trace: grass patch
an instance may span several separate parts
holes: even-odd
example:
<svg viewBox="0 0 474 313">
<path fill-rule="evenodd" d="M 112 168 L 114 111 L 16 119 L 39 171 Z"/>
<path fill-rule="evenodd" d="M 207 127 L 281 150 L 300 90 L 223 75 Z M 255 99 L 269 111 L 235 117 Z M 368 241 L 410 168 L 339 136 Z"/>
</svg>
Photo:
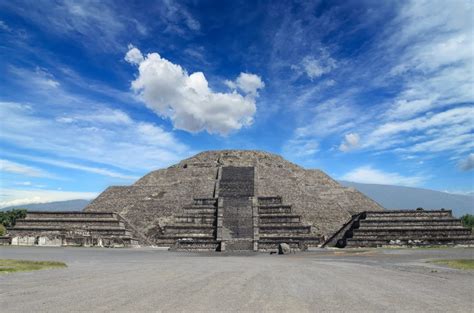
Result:
<svg viewBox="0 0 474 313">
<path fill-rule="evenodd" d="M 50 261 L 34 261 L 24 260 L 4 259 L 0 259 L 0 274 L 4 274 L 16 272 L 29 271 L 48 269 L 64 268 L 68 266 L 62 262 Z"/>
<path fill-rule="evenodd" d="M 452 268 L 456 269 L 467 270 L 474 270 L 474 260 L 472 259 L 455 259 L 453 260 L 437 260 L 431 261 L 429 262 L 434 264 L 441 265 L 445 265 Z"/>
</svg>

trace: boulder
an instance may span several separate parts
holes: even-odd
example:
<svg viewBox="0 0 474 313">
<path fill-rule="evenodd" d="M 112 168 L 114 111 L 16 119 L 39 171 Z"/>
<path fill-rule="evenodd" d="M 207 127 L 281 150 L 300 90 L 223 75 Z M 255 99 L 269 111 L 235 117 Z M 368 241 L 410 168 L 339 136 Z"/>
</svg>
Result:
<svg viewBox="0 0 474 313">
<path fill-rule="evenodd" d="M 291 252 L 290 246 L 289 245 L 285 243 L 281 243 L 280 245 L 279 243 L 278 249 L 278 253 L 281 254 L 290 254 Z"/>
</svg>

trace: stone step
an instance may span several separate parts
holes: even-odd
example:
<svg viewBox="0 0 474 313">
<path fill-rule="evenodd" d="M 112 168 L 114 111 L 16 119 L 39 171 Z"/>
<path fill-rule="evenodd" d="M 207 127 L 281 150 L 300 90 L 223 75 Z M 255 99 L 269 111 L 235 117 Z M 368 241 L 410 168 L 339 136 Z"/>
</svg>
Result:
<svg viewBox="0 0 474 313">
<path fill-rule="evenodd" d="M 183 239 L 192 240 L 198 240 L 196 239 L 203 240 L 215 240 L 215 236 L 214 235 L 204 234 L 199 234 L 194 233 L 190 234 L 167 234 L 156 237 L 161 241 L 162 240 L 170 242 L 175 242 L 179 240 L 185 240 Z"/>
<path fill-rule="evenodd" d="M 107 212 L 82 212 L 66 211 L 62 212 L 54 211 L 56 212 L 40 211 L 28 211 L 27 215 L 25 219 L 49 218 L 114 218 L 117 216 L 113 213 Z"/>
<path fill-rule="evenodd" d="M 274 214 L 278 213 L 289 214 L 291 213 L 292 209 L 291 205 L 288 205 L 277 204 L 273 205 L 260 205 L 258 208 L 259 215 L 260 214 Z"/>
<path fill-rule="evenodd" d="M 193 205 L 194 205 L 203 206 L 201 205 L 210 206 L 216 206 L 217 204 L 217 199 L 215 198 L 194 198 L 193 201 Z"/>
<path fill-rule="evenodd" d="M 190 214 L 186 215 L 177 215 L 174 220 L 178 223 L 194 224 L 198 224 L 211 225 L 215 224 L 217 217 L 213 214 Z"/>
<path fill-rule="evenodd" d="M 260 224 L 265 224 L 284 223 L 300 223 L 301 219 L 299 215 L 293 214 L 287 214 L 278 213 L 274 214 L 260 214 L 259 216 L 259 220 Z"/>
<path fill-rule="evenodd" d="M 176 224 L 174 225 L 169 225 L 164 227 L 164 230 L 165 234 L 178 234 L 181 236 L 185 236 L 189 234 L 194 234 L 211 235 L 215 233 L 216 227 L 212 225 L 194 224 Z"/>
<path fill-rule="evenodd" d="M 16 226 L 32 226 L 37 227 L 58 226 L 67 227 L 82 228 L 80 227 L 86 228 L 92 226 L 119 227 L 123 227 L 124 225 L 123 223 L 117 220 L 94 220 L 90 221 L 66 220 L 44 219 L 40 220 L 26 219 L 21 219 L 16 221 Z"/>
<path fill-rule="evenodd" d="M 374 218 L 399 217 L 434 217 L 436 216 L 441 217 L 445 216 L 448 217 L 452 217 L 452 214 L 450 210 L 440 211 L 442 210 L 424 210 L 416 211 L 418 210 L 413 211 L 403 210 L 392 210 L 390 211 L 376 211 L 366 212 L 366 219 Z"/>
<path fill-rule="evenodd" d="M 365 221 L 378 221 L 385 222 L 396 221 L 415 220 L 422 221 L 441 220 L 439 221 L 445 220 L 449 220 L 453 218 L 452 216 L 396 216 L 398 217 L 390 216 L 377 216 L 375 217 L 369 216 L 365 219 L 362 220 Z"/>
<path fill-rule="evenodd" d="M 190 207 L 186 207 L 184 208 L 185 214 L 197 214 L 210 215 L 208 214 L 215 215 L 216 213 L 216 208 L 206 207 L 201 206 L 197 207 L 198 206 L 194 206 Z"/>
<path fill-rule="evenodd" d="M 11 236 L 19 235 L 19 233 L 32 232 L 40 233 L 43 232 L 54 232 L 56 233 L 61 232 L 96 233 L 114 235 L 125 235 L 129 236 L 132 234 L 124 228 L 120 227 L 100 227 L 96 226 L 92 227 L 82 227 L 76 228 L 60 226 L 16 226 L 8 231 L 13 235 Z"/>
<path fill-rule="evenodd" d="M 454 225 L 452 226 L 463 225 L 459 219 L 449 218 L 442 218 L 438 219 L 428 218 L 426 219 L 402 219 L 392 220 L 394 219 L 386 220 L 363 220 L 359 221 L 360 227 L 379 226 L 389 225 L 398 226 L 405 225 L 403 226 L 408 226 L 412 225 L 412 226 L 435 225 Z"/>
<path fill-rule="evenodd" d="M 404 237 L 400 237 L 389 239 L 354 239 L 356 238 L 347 239 L 346 247 L 368 247 L 387 246 L 410 245 L 416 246 L 429 245 L 454 245 L 458 244 L 463 245 L 474 245 L 474 237 L 462 236 L 451 236 L 449 237 L 438 237 L 418 238 Z"/>
<path fill-rule="evenodd" d="M 261 205 L 281 204 L 282 204 L 282 197 L 278 196 L 268 196 L 266 197 L 258 197 L 258 204 Z"/>
<path fill-rule="evenodd" d="M 471 234 L 471 230 L 463 228 L 433 228 L 429 229 L 421 228 L 416 229 L 412 228 L 387 228 L 385 229 L 357 229 L 353 231 L 353 238 L 360 236 L 421 236 L 425 235 L 430 236 L 439 236 L 460 235 L 462 236 Z"/>
<path fill-rule="evenodd" d="M 289 225 L 281 224 L 262 224 L 264 225 L 259 225 L 259 233 L 262 234 L 281 234 L 285 233 L 292 234 L 309 234 L 311 231 L 311 226 L 301 225 L 295 225 L 287 224 Z"/>
<path fill-rule="evenodd" d="M 284 243 L 304 243 L 310 246 L 316 246 L 321 243 L 321 238 L 316 236 L 310 235 L 293 234 L 289 235 L 289 234 L 276 235 L 264 234 L 260 234 L 259 243 L 271 243 L 275 244 Z"/>
<path fill-rule="evenodd" d="M 428 231 L 433 230 L 456 230 L 460 229 L 463 230 L 467 230 L 462 224 L 454 225 L 441 225 L 443 224 L 426 225 L 400 224 L 395 225 L 391 224 L 382 225 L 379 224 L 375 225 L 364 225 L 354 231 L 372 231 L 377 232 L 377 231 L 406 230 L 424 230 Z"/>
<path fill-rule="evenodd" d="M 176 242 L 176 244 L 169 250 L 176 251 L 215 251 L 217 250 L 219 246 L 218 242 L 214 240 L 202 239 L 195 239 L 187 240 L 181 239 Z"/>
</svg>

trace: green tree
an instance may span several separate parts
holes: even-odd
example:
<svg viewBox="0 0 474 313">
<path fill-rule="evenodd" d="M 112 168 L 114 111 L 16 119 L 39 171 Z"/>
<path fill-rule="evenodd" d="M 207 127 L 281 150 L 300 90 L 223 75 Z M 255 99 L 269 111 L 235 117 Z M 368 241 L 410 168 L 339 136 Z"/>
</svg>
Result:
<svg viewBox="0 0 474 313">
<path fill-rule="evenodd" d="M 17 219 L 20 219 L 26 217 L 27 211 L 26 209 L 13 209 L 13 210 L 2 212 L 0 212 L 0 224 L 7 228 L 10 227 L 14 226 Z"/>
<path fill-rule="evenodd" d="M 6 230 L 5 225 L 4 227 L 1 223 L 0 225 L 0 236 L 4 236 L 6 234 Z"/>
<path fill-rule="evenodd" d="M 461 217 L 462 224 L 466 227 L 473 229 L 474 227 L 474 215 L 468 214 L 466 214 Z"/>
</svg>

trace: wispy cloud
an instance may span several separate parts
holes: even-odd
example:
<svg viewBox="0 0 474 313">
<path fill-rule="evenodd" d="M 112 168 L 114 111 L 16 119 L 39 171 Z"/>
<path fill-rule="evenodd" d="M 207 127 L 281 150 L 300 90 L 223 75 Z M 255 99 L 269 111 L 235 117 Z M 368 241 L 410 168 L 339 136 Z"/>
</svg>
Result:
<svg viewBox="0 0 474 313">
<path fill-rule="evenodd" d="M 474 169 L 474 153 L 470 153 L 467 157 L 467 158 L 463 160 L 458 163 L 460 169 L 464 171 L 469 171 L 473 169 Z"/>
<path fill-rule="evenodd" d="M 154 124 L 147 122 L 135 121 L 125 113 L 117 110 L 111 110 L 106 107 L 92 111 L 82 111 L 78 114 L 47 114 L 36 109 L 36 106 L 29 106 L 17 103 L 0 102 L 0 114 L 4 122 L 0 135 L 0 139 L 17 147 L 36 150 L 62 158 L 74 158 L 104 164 L 129 170 L 147 169 L 160 167 L 171 164 L 189 154 L 189 148 L 180 142 L 173 134 Z M 70 164 L 62 164 L 62 166 L 77 166 Z M 111 172 L 107 174 L 118 176 Z M 84 171 L 88 166 L 83 166 Z M 104 170 L 100 169 L 104 175 Z"/>
<path fill-rule="evenodd" d="M 28 204 L 33 203 L 44 203 L 56 201 L 62 201 L 78 199 L 92 199 L 96 197 L 98 193 L 92 192 L 77 192 L 69 191 L 47 190 L 29 190 L 7 189 L 2 189 L 0 196 L 0 208 L 12 206 L 16 206 Z"/>
<path fill-rule="evenodd" d="M 123 43 L 124 37 L 128 37 L 132 34 L 138 36 L 147 32 L 146 27 L 138 20 L 132 17 L 125 15 L 115 3 L 110 1 L 91 1 L 87 0 L 79 1 L 60 0 L 45 5 L 41 2 L 19 1 L 15 3 L 4 2 L 1 6 L 4 9 L 15 13 L 41 28 L 49 33 L 64 37 L 72 38 L 95 50 L 106 50 L 117 49 Z"/>
<path fill-rule="evenodd" d="M 376 184 L 396 185 L 407 186 L 416 186 L 423 182 L 425 178 L 421 176 L 404 176 L 397 173 L 387 172 L 367 166 L 363 166 L 355 169 L 343 175 L 340 179 L 343 180 L 361 183 Z"/>
<path fill-rule="evenodd" d="M 471 17 L 474 13 L 472 3 L 460 0 L 447 3 L 443 1 L 407 1 L 397 5 L 385 3 L 389 11 L 382 10 L 382 5 L 376 5 L 379 13 L 387 19 L 382 30 L 374 35 L 372 41 L 365 43 L 364 49 L 354 51 L 351 59 L 343 59 L 340 54 L 334 53 L 341 42 L 333 41 L 329 47 L 335 64 L 344 64 L 332 69 L 330 78 L 336 81 L 335 86 L 323 89 L 320 80 L 304 88 L 296 102 L 300 125 L 289 140 L 319 141 L 321 150 L 332 150 L 337 144 L 342 152 L 356 146 L 350 144 L 348 134 L 358 134 L 357 147 L 366 151 L 382 151 L 396 154 L 445 152 L 463 156 L 473 150 L 474 112 L 472 108 L 474 101 L 474 55 L 472 51 L 474 36 Z M 306 23 L 291 22 L 284 30 L 293 29 L 297 36 L 311 38 L 311 51 L 325 50 L 324 40 L 307 32 Z M 369 10 L 363 12 L 360 18 L 374 23 L 373 11 Z M 332 18 L 332 14 L 326 14 L 324 20 L 330 25 L 338 24 L 340 20 Z M 278 45 L 288 44 L 280 37 Z M 322 21 L 309 19 L 320 26 Z M 368 24 L 360 23 L 362 28 Z"/>
<path fill-rule="evenodd" d="M 3 172 L 11 173 L 29 177 L 54 177 L 53 175 L 39 168 L 29 166 L 8 160 L 4 159 L 0 159 L 0 171 Z"/>
</svg>

